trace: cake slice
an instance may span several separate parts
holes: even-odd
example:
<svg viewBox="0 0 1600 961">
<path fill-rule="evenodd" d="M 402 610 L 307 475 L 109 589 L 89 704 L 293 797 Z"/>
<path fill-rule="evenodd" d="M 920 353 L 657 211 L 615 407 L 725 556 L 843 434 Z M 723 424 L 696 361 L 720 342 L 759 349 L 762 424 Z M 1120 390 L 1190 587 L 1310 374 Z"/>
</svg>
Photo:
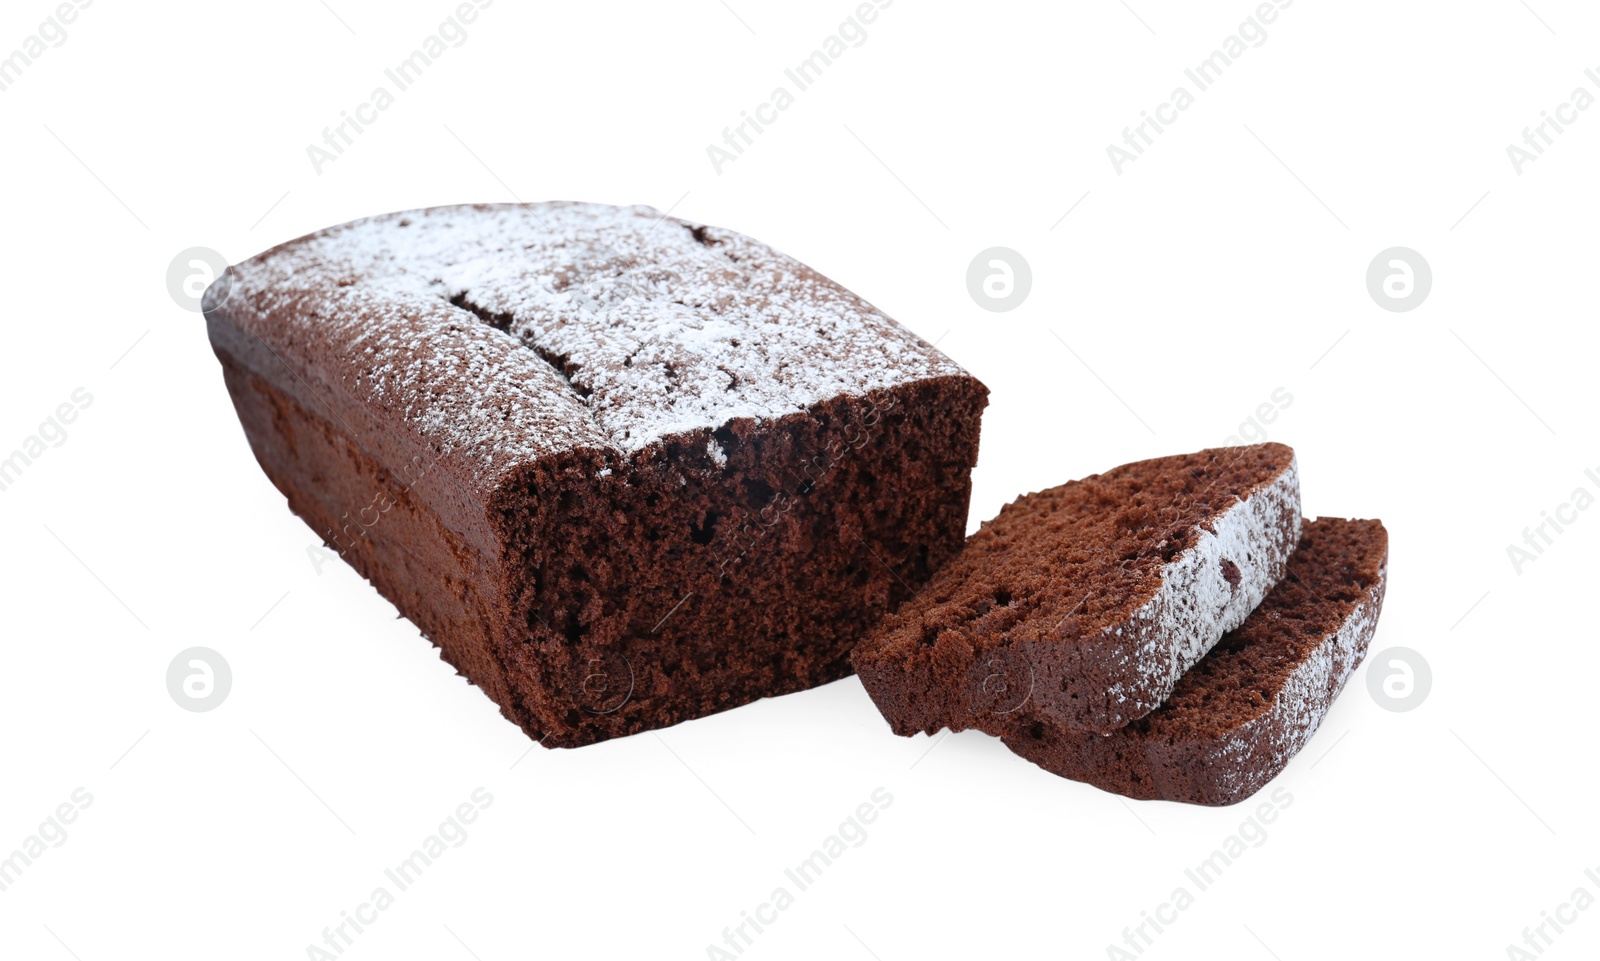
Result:
<svg viewBox="0 0 1600 961">
<path fill-rule="evenodd" d="M 1325 518 L 1307 522 L 1287 573 L 1256 611 L 1181 679 L 1167 702 L 1154 712 L 1107 736 L 1063 731 L 1040 720 L 1005 738 L 1006 746 L 1050 772 L 1134 798 L 1224 806 L 1245 799 L 1275 777 L 1307 743 L 1366 652 L 1384 600 L 1388 535 L 1380 521 Z"/>
<path fill-rule="evenodd" d="M 1240 625 L 1282 575 L 1300 534 L 1301 518 L 1297 469 L 1292 449 L 1280 444 L 1259 444 L 1142 461 L 1017 499 L 969 539 L 963 552 L 910 601 L 882 621 L 854 652 L 853 663 L 869 693 L 897 734 L 976 728 L 1000 736 L 1036 719 L 1076 731 L 1111 732 L 1152 711 L 1169 695 L 1180 677 L 1229 630 Z"/>
<path fill-rule="evenodd" d="M 636 207 L 545 204 L 447 207 L 372 217 L 291 241 L 236 266 L 207 294 L 207 330 L 246 436 L 263 470 L 320 539 L 357 569 L 533 739 L 569 747 L 650 729 L 844 677 L 859 635 L 961 548 L 986 388 L 941 353 L 864 301 L 802 264 L 745 236 Z"/>
</svg>

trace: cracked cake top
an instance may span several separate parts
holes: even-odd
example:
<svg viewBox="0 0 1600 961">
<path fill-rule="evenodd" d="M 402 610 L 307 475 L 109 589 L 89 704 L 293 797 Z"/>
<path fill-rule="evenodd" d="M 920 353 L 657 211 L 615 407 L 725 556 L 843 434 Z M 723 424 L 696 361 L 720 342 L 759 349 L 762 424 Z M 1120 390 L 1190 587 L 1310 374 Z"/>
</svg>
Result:
<svg viewBox="0 0 1600 961">
<path fill-rule="evenodd" d="M 855 395 L 934 376 L 965 376 L 963 369 L 863 300 L 797 261 L 740 234 L 670 218 L 649 208 L 572 203 L 443 207 L 377 216 L 328 229 L 274 248 L 237 266 L 209 292 L 207 314 L 265 346 L 315 395 L 317 384 L 401 419 L 440 454 L 456 454 L 490 476 L 551 452 L 589 446 L 630 456 L 671 435 L 713 430 L 737 418 L 772 420 L 840 395 Z"/>
</svg>

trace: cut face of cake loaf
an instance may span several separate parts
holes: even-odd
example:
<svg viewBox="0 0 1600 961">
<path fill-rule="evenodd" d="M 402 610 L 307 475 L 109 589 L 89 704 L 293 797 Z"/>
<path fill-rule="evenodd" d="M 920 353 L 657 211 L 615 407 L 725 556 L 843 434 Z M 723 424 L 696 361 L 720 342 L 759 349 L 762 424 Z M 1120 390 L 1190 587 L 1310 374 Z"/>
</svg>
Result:
<svg viewBox="0 0 1600 961">
<path fill-rule="evenodd" d="M 1069 731 L 1111 732 L 1151 712 L 1167 698 L 1181 677 L 1229 630 L 1239 626 L 1282 576 L 1302 530 L 1298 478 L 1293 451 L 1282 444 L 1264 444 L 1142 461 L 1020 498 L 970 538 L 963 552 L 910 601 L 882 621 L 857 649 L 853 661 L 865 687 L 897 734 L 975 728 L 1001 737 L 1038 720 Z"/>
<path fill-rule="evenodd" d="M 572 746 L 667 725 L 848 675 L 848 652 L 864 630 L 921 586 L 961 548 L 986 388 L 949 359 L 850 292 L 792 259 L 746 237 L 639 208 L 549 204 L 439 208 L 370 218 L 292 241 L 237 266 L 207 294 L 207 329 L 231 396 L 259 465 L 319 538 L 337 550 L 532 737 L 554 746 Z"/>
<path fill-rule="evenodd" d="M 1286 575 L 1242 626 L 1226 635 L 1179 683 L 1162 707 L 1108 736 L 1065 731 L 1040 720 L 1004 738 L 1008 747 L 1046 770 L 1130 797 L 1223 806 L 1247 798 L 1276 776 L 1310 739 L 1354 670 L 1364 658 L 1381 609 L 1386 586 L 1387 534 L 1380 521 L 1322 518 L 1307 523 Z"/>
</svg>

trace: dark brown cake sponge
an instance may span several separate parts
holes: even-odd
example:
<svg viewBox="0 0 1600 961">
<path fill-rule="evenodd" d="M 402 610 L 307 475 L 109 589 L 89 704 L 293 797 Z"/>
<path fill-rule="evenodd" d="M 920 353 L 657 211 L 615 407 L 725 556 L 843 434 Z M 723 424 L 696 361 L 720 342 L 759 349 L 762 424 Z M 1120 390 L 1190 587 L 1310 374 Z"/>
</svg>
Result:
<svg viewBox="0 0 1600 961">
<path fill-rule="evenodd" d="M 1071 730 L 1112 731 L 1153 710 L 1224 632 L 1239 625 L 1281 576 L 1301 530 L 1298 479 L 1293 451 L 1280 443 L 1209 450 L 1139 462 L 1019 498 L 969 539 L 962 554 L 858 645 L 852 660 L 865 686 L 897 734 L 977 728 L 999 736 L 1036 718 Z"/>
<path fill-rule="evenodd" d="M 1307 522 L 1287 573 L 1256 611 L 1182 678 L 1165 704 L 1150 714 L 1109 735 L 1087 735 L 1036 722 L 1004 739 L 1009 748 L 1049 771 L 1133 798 L 1170 800 L 1209 805 L 1233 804 L 1259 791 L 1308 742 L 1352 673 L 1364 658 L 1381 609 L 1386 585 L 1387 533 L 1380 521 L 1325 518 Z"/>
</svg>

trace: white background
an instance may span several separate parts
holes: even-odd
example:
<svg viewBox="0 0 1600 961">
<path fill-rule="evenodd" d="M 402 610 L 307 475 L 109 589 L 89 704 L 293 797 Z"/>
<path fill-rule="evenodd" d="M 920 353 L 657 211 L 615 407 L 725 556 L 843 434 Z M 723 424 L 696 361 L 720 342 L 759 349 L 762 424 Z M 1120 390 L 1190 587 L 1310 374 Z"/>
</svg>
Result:
<svg viewBox="0 0 1600 961">
<path fill-rule="evenodd" d="M 253 463 L 198 318 L 169 299 L 164 273 L 178 250 L 204 244 L 237 260 L 314 229 L 376 212 L 456 202 L 566 199 L 645 204 L 754 235 L 830 274 L 939 346 L 991 386 L 971 525 L 1017 495 L 1131 460 L 1223 443 L 1281 386 L 1294 400 L 1260 435 L 1297 447 L 1307 514 L 1383 518 L 1392 535 L 1391 587 L 1373 648 L 1413 647 L 1433 665 L 1433 692 L 1415 712 L 1383 711 L 1359 672 L 1313 742 L 1277 781 L 1293 803 L 1142 955 L 1147 958 L 1499 958 L 1600 868 L 1593 800 L 1596 545 L 1600 510 L 1589 510 L 1518 574 L 1505 550 L 1597 474 L 1594 286 L 1600 109 L 1588 110 L 1519 176 L 1505 150 L 1600 67 L 1600 12 L 1576 0 L 1296 3 L 1120 177 L 1105 153 L 1253 11 L 1252 2 L 896 3 L 721 176 L 705 152 L 854 10 L 845 2 L 497 3 L 320 176 L 305 152 L 450 13 L 451 2 L 101 3 L 0 94 L 0 238 L 7 302 L 0 367 L 0 454 L 21 443 L 80 386 L 94 401 L 0 497 L 4 606 L 0 723 L 0 855 L 19 844 L 80 786 L 94 801 L 0 897 L 0 956 L 20 958 L 300 958 L 480 785 L 495 799 L 467 834 L 344 951 L 343 958 L 701 958 L 880 786 L 894 802 L 742 955 L 746 958 L 1102 957 L 1254 811 L 1126 801 L 1040 772 L 983 735 L 894 738 L 856 680 L 574 752 L 536 749 L 347 566 L 310 562 L 311 535 Z M 1016 248 L 1033 266 L 1032 296 L 1010 314 L 980 310 L 964 287 L 968 261 L 994 244 Z M 233 666 L 233 693 L 211 713 L 181 711 L 163 681 L 172 656 L 195 644 L 218 649 Z M 1408 314 L 1379 309 L 1363 280 L 1376 252 L 1412 246 L 1433 265 L 1432 296 Z M 1600 944 L 1600 910 L 1589 909 L 1544 951 L 1547 958 L 1592 957 Z M 53 4 L 14 0 L 0 10 L 0 56 L 34 32 Z"/>
</svg>

